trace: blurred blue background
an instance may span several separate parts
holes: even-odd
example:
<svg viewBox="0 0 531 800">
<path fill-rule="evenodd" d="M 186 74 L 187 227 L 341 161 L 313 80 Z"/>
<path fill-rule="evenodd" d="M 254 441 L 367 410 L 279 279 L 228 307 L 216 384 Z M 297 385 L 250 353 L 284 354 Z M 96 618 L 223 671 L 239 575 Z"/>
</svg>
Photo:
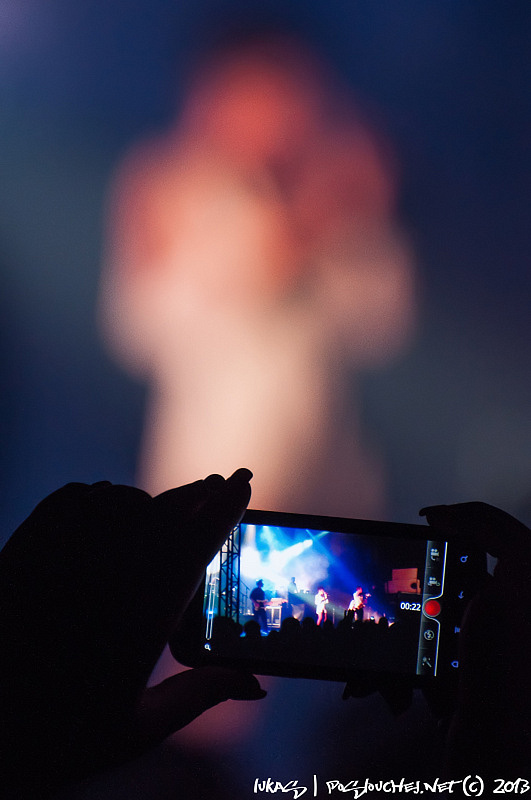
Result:
<svg viewBox="0 0 531 800">
<path fill-rule="evenodd" d="M 362 397 L 365 422 L 390 468 L 391 518 L 413 520 L 420 504 L 478 498 L 499 504 L 528 519 L 531 445 L 529 348 L 530 334 L 530 133 L 531 113 L 529 40 L 531 10 L 527 2 L 355 2 L 223 3 L 132 0 L 128 3 L 4 0 L 0 13 L 0 232 L 2 273 L 0 374 L 2 382 L 0 417 L 3 540 L 43 495 L 69 480 L 133 482 L 145 389 L 119 372 L 104 352 L 94 325 L 106 187 L 113 168 L 126 147 L 143 134 L 164 125 L 179 107 L 184 75 L 219 31 L 254 19 L 270 21 L 304 36 L 326 57 L 393 141 L 402 170 L 401 217 L 414 242 L 420 270 L 420 323 L 414 347 L 395 365 L 365 376 Z"/>
</svg>

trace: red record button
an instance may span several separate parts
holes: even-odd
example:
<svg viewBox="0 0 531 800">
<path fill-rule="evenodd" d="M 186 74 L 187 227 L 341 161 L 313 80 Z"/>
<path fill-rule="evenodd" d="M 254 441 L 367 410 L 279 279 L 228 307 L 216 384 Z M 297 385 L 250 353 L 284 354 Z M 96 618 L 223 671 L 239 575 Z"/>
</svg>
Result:
<svg viewBox="0 0 531 800">
<path fill-rule="evenodd" d="M 441 605 L 436 599 L 430 599 L 425 602 L 424 606 L 424 610 L 426 614 L 432 617 L 435 617 L 439 615 L 441 611 Z"/>
</svg>

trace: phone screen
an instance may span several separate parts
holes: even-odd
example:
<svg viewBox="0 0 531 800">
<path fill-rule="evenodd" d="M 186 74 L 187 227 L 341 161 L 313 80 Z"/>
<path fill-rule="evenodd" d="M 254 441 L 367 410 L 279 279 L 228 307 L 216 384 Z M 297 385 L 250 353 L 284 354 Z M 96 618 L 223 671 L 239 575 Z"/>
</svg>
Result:
<svg viewBox="0 0 531 800">
<path fill-rule="evenodd" d="M 203 588 L 200 644 L 208 658 L 239 664 L 249 664 L 257 672 L 343 679 L 354 671 L 395 673 L 429 677 L 450 674 L 458 669 L 458 637 L 461 618 L 477 575 L 477 557 L 464 542 L 450 542 L 440 538 L 427 526 L 303 517 L 250 511 L 232 532 L 227 542 L 208 567 Z"/>
</svg>

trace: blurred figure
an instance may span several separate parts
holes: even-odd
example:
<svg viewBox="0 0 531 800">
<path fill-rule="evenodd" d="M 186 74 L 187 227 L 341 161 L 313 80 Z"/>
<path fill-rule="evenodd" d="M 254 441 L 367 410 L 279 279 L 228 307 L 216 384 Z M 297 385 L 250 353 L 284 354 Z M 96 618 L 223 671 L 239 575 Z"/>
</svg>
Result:
<svg viewBox="0 0 531 800">
<path fill-rule="evenodd" d="M 354 404 L 351 375 L 361 368 L 381 364 L 405 346 L 413 324 L 413 273 L 410 255 L 395 222 L 394 173 L 384 147 L 312 55 L 293 41 L 280 37 L 248 41 L 220 50 L 199 72 L 190 87 L 182 112 L 171 129 L 133 148 L 120 167 L 112 188 L 102 298 L 102 318 L 106 338 L 123 364 L 148 380 L 151 393 L 140 463 L 139 486 L 156 493 L 213 470 L 230 473 L 240 463 L 251 465 L 255 475 L 252 505 L 256 508 L 363 516 L 380 516 L 385 496 L 383 465 L 366 447 Z"/>
<path fill-rule="evenodd" d="M 137 484 L 154 495 L 210 472 L 230 473 L 242 463 L 254 470 L 252 508 L 379 518 L 384 513 L 385 479 L 383 466 L 365 443 L 355 399 L 355 372 L 384 363 L 407 345 L 414 313 L 413 270 L 410 254 L 395 220 L 395 174 L 387 149 L 311 53 L 287 37 L 267 37 L 247 40 L 217 51 L 199 71 L 189 87 L 181 112 L 170 129 L 134 147 L 120 166 L 111 189 L 100 313 L 104 334 L 120 363 L 148 382 L 150 391 Z M 237 759 L 233 769 L 242 776 L 266 757 L 261 740 L 250 735 L 258 726 L 256 709 L 229 707 L 209 711 L 208 719 L 196 720 L 180 738 L 189 748 Z M 269 707 L 261 726 L 274 725 L 278 715 L 301 704 L 327 709 L 326 687 L 269 680 Z M 301 736 L 287 736 L 287 722 L 282 761 L 286 767 L 300 759 Z M 157 682 L 176 670 L 168 650 L 155 673 Z M 247 742 L 247 755 L 236 756 Z"/>
<path fill-rule="evenodd" d="M 299 590 L 297 586 L 295 576 L 292 576 L 288 585 L 288 607 L 292 617 L 301 622 L 304 616 L 304 611 L 305 607 L 299 594 Z"/>
<path fill-rule="evenodd" d="M 327 605 L 329 601 L 328 596 L 324 589 L 320 587 L 317 592 L 315 596 L 315 607 L 317 618 L 317 625 L 319 626 L 324 623 L 327 619 Z"/>
<path fill-rule="evenodd" d="M 363 621 L 363 614 L 366 603 L 366 599 L 371 596 L 369 593 L 364 593 L 362 586 L 357 586 L 355 591 L 353 594 L 353 598 L 350 603 L 348 610 L 352 612 L 355 620 Z"/>
<path fill-rule="evenodd" d="M 265 608 L 266 602 L 266 597 L 263 588 L 263 580 L 257 580 L 255 588 L 250 592 L 250 597 L 253 607 L 253 616 L 260 626 L 261 630 L 267 633 L 268 629 L 267 617 Z"/>
</svg>

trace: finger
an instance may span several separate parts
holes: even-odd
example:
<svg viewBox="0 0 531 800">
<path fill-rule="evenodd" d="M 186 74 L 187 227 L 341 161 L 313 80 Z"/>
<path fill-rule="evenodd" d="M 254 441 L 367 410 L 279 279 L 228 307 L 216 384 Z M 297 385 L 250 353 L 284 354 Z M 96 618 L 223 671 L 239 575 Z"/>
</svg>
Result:
<svg viewBox="0 0 531 800">
<path fill-rule="evenodd" d="M 137 571 L 138 579 L 134 595 L 129 591 L 126 615 L 135 624 L 129 635 L 129 654 L 123 649 L 129 672 L 133 673 L 130 654 L 132 646 L 136 654 L 136 686 L 143 688 L 164 647 L 174 632 L 185 609 L 197 590 L 207 566 L 226 540 L 231 530 L 242 517 L 252 492 L 249 483 L 252 473 L 242 469 L 226 480 L 219 476 L 213 476 L 184 488 L 171 490 L 153 499 L 151 526 L 142 544 L 145 557 L 142 572 Z"/>
<path fill-rule="evenodd" d="M 453 682 L 446 682 L 441 679 L 434 682 L 434 684 L 423 688 L 422 693 L 433 716 L 442 722 L 447 721 L 451 715 L 455 710 L 457 702 L 457 685 Z"/>
<path fill-rule="evenodd" d="M 179 510 L 181 506 L 181 498 L 178 490 L 172 490 L 154 499 L 159 529 L 166 544 L 168 557 L 173 561 L 171 582 L 179 613 L 183 610 L 195 592 L 207 566 L 226 540 L 231 530 L 241 519 L 251 496 L 250 480 L 253 474 L 248 470 L 240 468 L 227 481 L 219 476 L 211 476 L 202 482 L 201 493 L 197 496 L 195 506 L 181 519 L 176 515 L 175 506 Z"/>
<path fill-rule="evenodd" d="M 528 579 L 531 562 L 531 538 L 525 525 L 504 511 L 483 503 L 465 503 L 451 506 L 434 506 L 422 510 L 430 524 L 447 533 L 470 536 L 483 548 L 499 559 L 492 579 L 488 580 L 467 608 L 461 627 L 457 696 L 454 701 L 455 713 L 451 722 L 448 749 L 450 763 L 457 772 L 473 768 L 483 774 L 509 772 L 507 757 L 515 757 L 515 764 L 524 763 L 529 751 L 529 740 L 523 736 L 531 711 L 531 692 L 527 692 L 529 669 L 529 655 L 525 644 L 530 640 L 528 608 L 531 602 L 531 592 Z M 432 708 L 434 702 L 445 711 L 440 697 L 432 696 L 428 699 Z M 448 699 L 448 708 L 452 706 L 452 698 Z"/>
<path fill-rule="evenodd" d="M 350 698 L 364 698 L 378 691 L 378 679 L 374 676 L 357 675 L 350 678 L 345 687 L 341 699 L 346 700 Z"/>
<path fill-rule="evenodd" d="M 472 536 L 480 546 L 485 548 L 492 555 L 499 558 L 512 555 L 519 550 L 521 556 L 529 557 L 531 550 L 531 539 L 528 528 L 522 523 L 503 510 L 485 503 L 477 502 L 449 505 L 441 505 L 426 507 L 420 510 L 419 514 L 426 517 L 429 524 L 450 535 L 465 535 Z"/>
<path fill-rule="evenodd" d="M 226 481 L 221 475 L 213 474 L 203 480 L 187 486 L 169 490 L 155 497 L 153 501 L 161 520 L 171 526 L 175 521 L 177 514 L 183 512 L 189 517 L 203 512 L 203 516 L 211 516 L 211 521 L 214 525 L 212 529 L 218 529 L 221 536 L 227 527 L 231 527 L 238 522 L 250 499 L 250 482 L 253 474 L 248 470 L 243 468 L 238 470 Z M 214 518 L 212 517 L 214 513 L 218 515 Z"/>
<path fill-rule="evenodd" d="M 473 768 L 481 774 L 514 774 L 529 762 L 531 739 L 529 720 L 531 716 L 531 688 L 529 684 L 531 627 L 528 611 L 531 600 L 527 574 L 519 585 L 515 582 L 506 585 L 506 591 L 500 592 L 498 576 L 494 578 L 468 605 L 461 627 L 460 642 L 458 699 L 448 741 L 448 754 L 451 766 L 457 771 Z M 493 598 L 501 598 L 504 602 L 493 602 Z"/>
<path fill-rule="evenodd" d="M 411 681 L 408 677 L 394 676 L 391 680 L 385 676 L 367 675 L 352 676 L 346 685 L 342 697 L 343 701 L 352 698 L 363 698 L 377 692 L 382 696 L 393 715 L 397 716 L 406 711 L 411 705 L 413 697 L 413 686 Z"/>
<path fill-rule="evenodd" d="M 82 547 L 77 547 L 72 557 L 93 576 L 94 591 L 100 592 L 106 587 L 115 599 L 124 605 L 123 613 L 129 616 L 140 613 L 148 625 L 161 622 L 166 625 L 189 601 L 206 566 L 225 540 L 231 528 L 241 518 L 250 497 L 250 471 L 240 470 L 226 482 L 219 474 L 168 491 L 154 498 L 132 487 L 113 485 L 101 485 L 87 493 L 80 504 L 79 515 L 82 521 Z M 64 546 L 69 549 L 72 538 Z"/>
<path fill-rule="evenodd" d="M 228 699 L 246 701 L 263 699 L 267 694 L 253 675 L 215 667 L 206 667 L 182 672 L 145 691 L 139 704 L 136 717 L 136 726 L 138 741 L 145 747 L 158 743 L 169 735 L 185 726 L 209 709 Z"/>
<path fill-rule="evenodd" d="M 202 505 L 200 514 L 196 517 L 194 529 L 196 547 L 194 551 L 195 562 L 199 564 L 201 573 L 225 541 L 229 533 L 240 521 L 250 500 L 251 494 L 250 481 L 253 473 L 246 469 L 240 469 L 224 482 L 224 486 L 210 492 Z"/>
<path fill-rule="evenodd" d="M 379 690 L 388 707 L 394 716 L 398 716 L 409 709 L 413 700 L 413 687 L 411 681 L 397 681 L 393 680 L 392 682 L 385 682 L 381 685 Z"/>
<path fill-rule="evenodd" d="M 79 508 L 81 543 L 71 554 L 72 547 L 67 542 L 65 564 L 70 565 L 63 582 L 70 581 L 70 606 L 79 610 L 75 617 L 89 620 L 91 624 L 80 628 L 81 643 L 76 641 L 78 650 L 110 694 L 117 697 L 138 697 L 182 613 L 195 591 L 206 567 L 244 511 L 250 496 L 250 471 L 240 470 L 227 480 L 215 475 L 169 491 L 152 499 L 147 493 L 131 487 L 115 485 L 100 485 L 87 492 Z M 59 623 L 64 616 L 62 611 L 57 616 Z M 58 639 L 63 626 L 58 623 Z"/>
<path fill-rule="evenodd" d="M 20 525 L 12 535 L 0 554 L 0 564 L 2 568 L 10 569 L 12 563 L 19 560 L 24 573 L 25 560 L 30 560 L 27 570 L 30 574 L 34 571 L 34 567 L 53 545 L 62 535 L 61 520 L 66 519 L 74 513 L 80 498 L 85 497 L 90 490 L 90 485 L 79 483 L 69 483 L 46 497 L 35 507 L 31 513 Z"/>
<path fill-rule="evenodd" d="M 222 491 L 226 481 L 221 475 L 213 474 L 205 478 L 186 485 L 168 490 L 154 497 L 153 504 L 160 514 L 167 514 L 170 521 L 178 518 L 186 518 L 197 512 L 212 492 Z"/>
</svg>

